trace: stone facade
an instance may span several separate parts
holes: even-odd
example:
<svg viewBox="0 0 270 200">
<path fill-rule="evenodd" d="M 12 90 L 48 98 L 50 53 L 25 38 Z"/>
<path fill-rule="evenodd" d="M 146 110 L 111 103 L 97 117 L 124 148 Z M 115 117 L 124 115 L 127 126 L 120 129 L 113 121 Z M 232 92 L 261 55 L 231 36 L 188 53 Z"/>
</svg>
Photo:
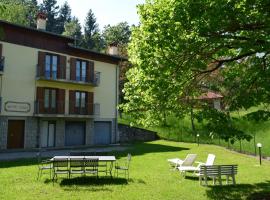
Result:
<svg viewBox="0 0 270 200">
<path fill-rule="evenodd" d="M 0 149 L 6 149 L 7 147 L 7 139 L 8 123 L 8 118 L 6 117 L 0 117 Z"/>
<path fill-rule="evenodd" d="M 38 125 L 37 120 L 36 118 L 28 117 L 27 117 L 25 121 L 25 136 L 24 147 L 25 149 L 29 149 L 38 147 L 37 135 L 38 133 Z"/>
<path fill-rule="evenodd" d="M 155 132 L 150 131 L 143 129 L 132 127 L 125 125 L 120 124 L 119 123 L 118 128 L 120 139 L 120 143 L 132 142 L 139 141 L 152 141 L 158 139 L 157 133 Z"/>
</svg>

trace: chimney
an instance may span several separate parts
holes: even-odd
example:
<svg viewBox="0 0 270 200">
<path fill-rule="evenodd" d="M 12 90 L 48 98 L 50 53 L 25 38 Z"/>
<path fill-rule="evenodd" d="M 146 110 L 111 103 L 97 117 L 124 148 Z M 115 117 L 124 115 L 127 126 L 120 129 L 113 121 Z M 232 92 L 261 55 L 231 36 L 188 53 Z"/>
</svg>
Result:
<svg viewBox="0 0 270 200">
<path fill-rule="evenodd" d="M 112 42 L 114 43 L 109 44 L 107 51 L 108 54 L 111 55 L 119 55 L 118 49 L 118 45 L 117 42 Z"/>
<path fill-rule="evenodd" d="M 37 29 L 42 30 L 46 30 L 46 25 L 47 15 L 45 13 L 41 12 L 40 11 L 37 15 Z"/>
</svg>

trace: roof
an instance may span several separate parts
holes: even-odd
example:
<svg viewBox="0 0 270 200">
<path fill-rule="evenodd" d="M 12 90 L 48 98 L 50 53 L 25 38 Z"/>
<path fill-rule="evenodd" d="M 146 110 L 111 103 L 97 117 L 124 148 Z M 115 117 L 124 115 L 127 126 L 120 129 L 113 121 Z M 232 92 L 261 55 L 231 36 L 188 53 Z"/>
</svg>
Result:
<svg viewBox="0 0 270 200">
<path fill-rule="evenodd" d="M 200 100 L 205 99 L 218 99 L 223 98 L 223 96 L 217 93 L 209 91 L 209 92 L 203 94 L 196 99 L 202 99 Z"/>
<path fill-rule="evenodd" d="M 70 37 L 46 31 L 47 30 L 41 30 L 34 28 L 16 24 L 12 23 L 2 20 L 0 20 L 0 25 L 5 25 L 22 30 L 29 31 L 36 33 L 45 34 L 49 36 L 51 36 L 57 39 L 58 38 L 66 41 L 67 47 L 69 47 L 78 51 L 86 53 L 90 53 L 93 55 L 99 56 L 100 57 L 104 57 L 111 60 L 116 61 L 127 61 L 128 59 L 123 57 L 102 53 L 95 51 L 79 47 L 78 47 L 72 44 L 75 42 L 75 39 Z"/>
<path fill-rule="evenodd" d="M 12 23 L 7 21 L 1 20 L 0 19 L 0 24 L 4 24 L 8 25 L 22 29 L 24 29 L 37 32 L 43 33 L 54 36 L 61 38 L 67 39 L 72 41 L 73 43 L 74 41 L 75 40 L 71 37 L 66 36 L 50 32 L 47 32 L 49 31 L 34 28 L 21 25 Z"/>
</svg>

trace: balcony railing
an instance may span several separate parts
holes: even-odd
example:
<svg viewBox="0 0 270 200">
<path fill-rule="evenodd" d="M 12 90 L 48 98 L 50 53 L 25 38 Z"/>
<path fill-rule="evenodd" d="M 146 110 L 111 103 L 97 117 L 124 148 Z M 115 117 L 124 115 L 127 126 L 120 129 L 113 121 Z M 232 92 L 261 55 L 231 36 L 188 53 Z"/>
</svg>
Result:
<svg viewBox="0 0 270 200">
<path fill-rule="evenodd" d="M 100 105 L 96 103 L 97 104 L 89 104 L 87 103 L 83 105 L 76 105 L 76 102 L 71 102 L 73 101 L 67 102 L 62 102 L 56 101 L 55 104 L 53 104 L 45 106 L 45 104 L 44 100 L 40 100 L 35 102 L 35 114 L 40 114 L 59 115 L 99 115 L 100 113 Z M 69 105 L 67 109 L 68 109 L 65 113 L 65 105 Z"/>
<path fill-rule="evenodd" d="M 55 103 L 51 104 L 49 104 L 45 105 L 45 101 L 43 100 L 38 100 L 36 101 L 35 102 L 35 114 L 64 114 L 65 112 L 65 102 L 56 101 Z"/>
<path fill-rule="evenodd" d="M 76 105 L 76 102 L 74 102 L 70 101 L 69 104 L 69 114 L 74 115 L 94 115 L 94 104 L 90 104 L 86 103 L 84 104 L 80 104 Z"/>
<path fill-rule="evenodd" d="M 0 73 L 3 73 L 4 71 L 5 61 L 5 57 L 0 57 Z"/>
<path fill-rule="evenodd" d="M 41 69 L 39 65 L 37 65 L 36 68 L 36 77 L 37 79 L 46 80 L 59 81 L 72 83 L 85 84 L 90 84 L 94 86 L 99 86 L 100 83 L 101 73 L 96 71 L 94 74 L 93 80 L 89 80 L 89 81 L 85 79 L 86 80 L 71 80 L 71 76 L 70 73 L 67 77 L 66 72 L 62 67 L 60 71 L 57 69 L 56 71 L 52 71 L 40 70 Z"/>
</svg>

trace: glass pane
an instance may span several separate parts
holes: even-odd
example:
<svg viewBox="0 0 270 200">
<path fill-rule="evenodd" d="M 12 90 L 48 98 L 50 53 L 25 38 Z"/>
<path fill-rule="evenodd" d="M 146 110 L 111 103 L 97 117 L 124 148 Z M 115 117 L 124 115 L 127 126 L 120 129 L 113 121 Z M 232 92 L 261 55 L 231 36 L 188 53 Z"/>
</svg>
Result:
<svg viewBox="0 0 270 200">
<path fill-rule="evenodd" d="M 51 90 L 51 108 L 56 108 L 56 90 Z"/>
<path fill-rule="evenodd" d="M 86 100 L 85 102 L 86 98 L 86 94 L 85 93 L 81 93 L 81 108 L 85 108 L 85 106 Z"/>
<path fill-rule="evenodd" d="M 86 62 L 82 62 L 82 81 L 86 81 Z"/>
<path fill-rule="evenodd" d="M 45 93 L 44 102 L 44 106 L 45 108 L 49 108 L 49 90 L 47 89 L 45 89 Z"/>
<path fill-rule="evenodd" d="M 55 79 L 57 78 L 57 56 L 52 56 L 52 78 Z"/>
<path fill-rule="evenodd" d="M 76 61 L 76 80 L 79 81 L 80 81 L 80 74 L 81 70 L 80 72 L 80 66 L 81 62 L 80 61 Z"/>
<path fill-rule="evenodd" d="M 80 92 L 76 92 L 76 98 L 75 107 L 79 108 L 80 106 Z"/>
<path fill-rule="evenodd" d="M 45 64 L 45 76 L 46 78 L 50 78 L 50 74 L 51 68 L 50 70 L 51 62 L 51 56 L 50 55 L 46 55 Z"/>
</svg>

